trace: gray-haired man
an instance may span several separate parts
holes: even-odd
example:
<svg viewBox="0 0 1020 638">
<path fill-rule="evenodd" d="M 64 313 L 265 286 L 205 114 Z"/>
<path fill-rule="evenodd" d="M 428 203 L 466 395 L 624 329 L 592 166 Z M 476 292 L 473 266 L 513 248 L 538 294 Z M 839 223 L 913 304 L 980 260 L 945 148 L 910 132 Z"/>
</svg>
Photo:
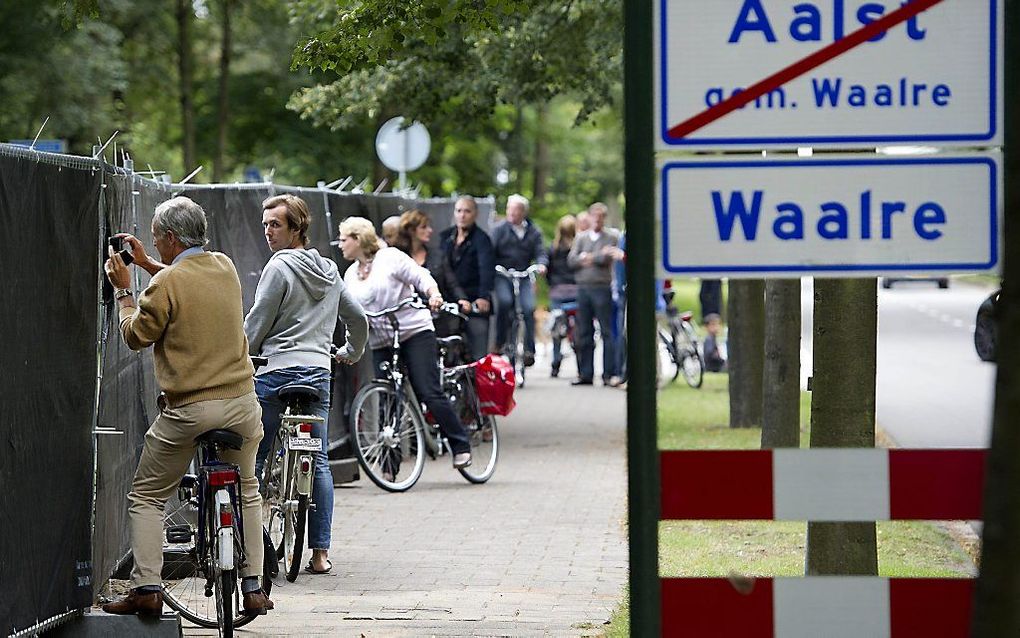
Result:
<svg viewBox="0 0 1020 638">
<path fill-rule="evenodd" d="M 244 437 L 240 451 L 224 450 L 221 458 L 240 467 L 247 565 L 241 570 L 244 612 L 259 615 L 274 607 L 257 582 L 263 566 L 261 500 L 254 471 L 256 451 L 262 438 L 261 409 L 254 391 L 253 370 L 243 329 L 241 287 L 235 267 L 226 255 L 205 250 L 207 222 L 203 209 L 187 197 L 176 197 L 156 207 L 152 224 L 153 243 L 163 262 L 150 259 L 138 238 L 125 234 L 118 235 L 129 245 L 136 264 L 154 276 L 135 303 L 130 272 L 121 257 L 111 249 L 105 268 L 120 308 L 120 330 L 127 345 L 135 351 L 153 345 L 156 378 L 167 402 L 146 433 L 143 450 L 128 498 L 134 561 L 131 592 L 123 599 L 103 606 L 107 613 L 157 615 L 162 611 L 161 579 L 164 504 L 177 487 L 196 451 L 195 438 L 210 429 L 228 429 Z"/>
</svg>

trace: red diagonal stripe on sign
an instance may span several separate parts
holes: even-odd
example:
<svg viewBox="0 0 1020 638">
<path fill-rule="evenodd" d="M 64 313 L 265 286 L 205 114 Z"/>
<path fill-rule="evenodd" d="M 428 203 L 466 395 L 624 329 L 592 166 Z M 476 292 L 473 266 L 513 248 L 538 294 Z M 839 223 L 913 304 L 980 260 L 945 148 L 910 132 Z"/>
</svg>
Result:
<svg viewBox="0 0 1020 638">
<path fill-rule="evenodd" d="M 835 42 L 777 72 L 714 106 L 669 129 L 667 134 L 672 138 L 682 138 L 788 82 L 903 22 L 943 0 L 913 0 L 907 4 Z"/>
</svg>

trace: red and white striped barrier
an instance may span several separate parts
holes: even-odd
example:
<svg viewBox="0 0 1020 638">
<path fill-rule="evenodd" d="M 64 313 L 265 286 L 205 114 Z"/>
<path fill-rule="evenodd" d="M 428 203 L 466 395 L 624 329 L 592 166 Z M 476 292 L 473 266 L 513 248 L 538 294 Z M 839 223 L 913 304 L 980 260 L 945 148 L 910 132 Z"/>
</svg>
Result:
<svg viewBox="0 0 1020 638">
<path fill-rule="evenodd" d="M 986 449 L 928 449 L 920 450 L 855 448 L 791 449 L 766 450 L 712 450 L 664 451 L 660 453 L 661 519 L 711 520 L 716 519 L 827 521 L 922 520 L 980 520 Z"/>
<path fill-rule="evenodd" d="M 888 579 L 873 577 L 814 577 L 746 580 L 742 582 L 723 578 L 662 579 L 661 617 L 664 636 L 703 638 L 914 638 L 924 636 L 947 638 L 964 638 L 968 636 L 975 581 L 971 579 Z"/>
</svg>

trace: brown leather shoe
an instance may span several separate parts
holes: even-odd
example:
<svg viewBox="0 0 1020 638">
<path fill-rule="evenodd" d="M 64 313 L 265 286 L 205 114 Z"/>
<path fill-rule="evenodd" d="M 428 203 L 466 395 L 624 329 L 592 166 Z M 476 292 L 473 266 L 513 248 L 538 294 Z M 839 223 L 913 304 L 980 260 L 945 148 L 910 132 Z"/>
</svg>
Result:
<svg viewBox="0 0 1020 638">
<path fill-rule="evenodd" d="M 260 615 L 264 615 L 270 610 L 274 609 L 274 605 L 262 589 L 252 592 L 243 594 L 243 609 L 245 614 L 249 616 Z"/>
<path fill-rule="evenodd" d="M 120 600 L 102 605 L 103 612 L 120 615 L 135 614 L 146 616 L 158 616 L 162 615 L 163 597 L 162 592 L 144 593 L 138 593 L 132 589 L 127 596 Z"/>
</svg>

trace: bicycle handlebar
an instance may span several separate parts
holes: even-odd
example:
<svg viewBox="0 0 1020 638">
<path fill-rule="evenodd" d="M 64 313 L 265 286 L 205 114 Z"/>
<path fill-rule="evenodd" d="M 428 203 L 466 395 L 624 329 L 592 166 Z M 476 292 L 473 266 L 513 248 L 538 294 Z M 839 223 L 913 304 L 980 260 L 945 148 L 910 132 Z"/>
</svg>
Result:
<svg viewBox="0 0 1020 638">
<path fill-rule="evenodd" d="M 500 265 L 496 265 L 495 269 L 497 273 L 509 278 L 517 278 L 521 279 L 525 278 L 529 278 L 540 271 L 541 266 L 537 264 L 533 264 L 523 271 L 512 269 L 508 269 Z"/>
<path fill-rule="evenodd" d="M 429 308 L 416 296 L 414 297 L 409 297 L 402 300 L 392 307 L 379 311 L 372 312 L 366 311 L 366 316 L 373 318 L 377 318 L 392 314 L 406 307 L 410 307 L 420 309 L 425 309 Z"/>
<path fill-rule="evenodd" d="M 460 308 L 458 303 L 452 302 L 446 302 L 440 307 L 439 311 L 447 313 L 458 317 L 466 320 L 468 316 L 460 312 Z"/>
</svg>

